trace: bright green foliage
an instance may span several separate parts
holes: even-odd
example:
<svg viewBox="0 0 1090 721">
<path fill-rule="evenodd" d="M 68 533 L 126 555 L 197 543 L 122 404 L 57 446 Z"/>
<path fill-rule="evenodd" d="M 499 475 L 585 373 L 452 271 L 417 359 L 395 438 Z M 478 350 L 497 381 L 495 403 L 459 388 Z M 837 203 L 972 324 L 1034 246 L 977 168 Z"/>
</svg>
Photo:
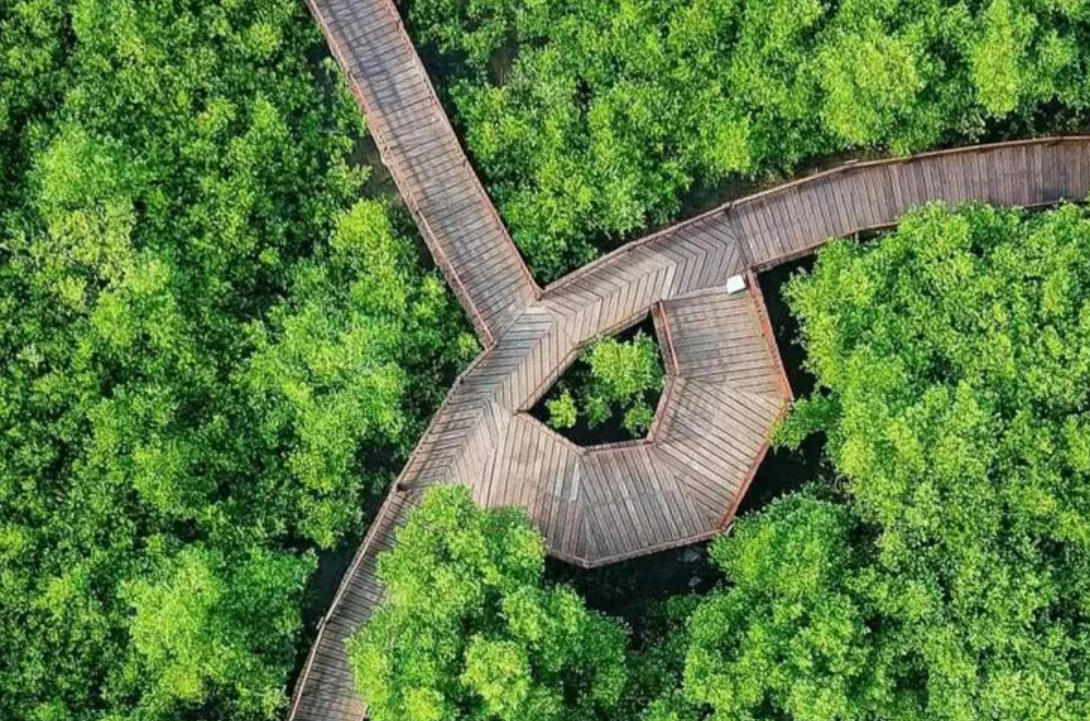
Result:
<svg viewBox="0 0 1090 721">
<path fill-rule="evenodd" d="M 0 0 L 0 496 L 0 718 L 13 721 L 268 719 L 280 717 L 299 636 L 305 579 L 315 562 L 307 547 L 335 545 L 358 531 L 366 499 L 389 480 L 460 359 L 464 324 L 434 275 L 417 269 L 417 249 L 374 203 L 353 207 L 365 175 L 345 162 L 362 122 L 328 62 L 315 62 L 322 38 L 301 3 L 291 0 Z"/>
<path fill-rule="evenodd" d="M 549 424 L 553 427 L 559 429 L 572 428 L 576 424 L 578 416 L 578 409 L 573 396 L 570 392 L 564 391 L 555 398 L 546 401 L 546 405 L 549 415 Z"/>
<path fill-rule="evenodd" d="M 638 331 L 632 339 L 623 341 L 611 336 L 599 339 L 583 353 L 573 378 L 558 384 L 558 395 L 546 401 L 550 424 L 555 428 L 569 428 L 575 425 L 581 405 L 589 426 L 593 428 L 605 423 L 617 412 L 623 415 L 623 427 L 634 436 L 644 435 L 653 421 L 654 411 L 653 405 L 664 385 L 664 372 L 657 342 L 642 331 Z"/>
<path fill-rule="evenodd" d="M 685 696 L 693 704 L 715 708 L 722 718 L 763 718 L 759 711 L 770 706 L 783 710 L 787 718 L 809 721 L 864 718 L 879 688 L 866 616 L 855 597 L 849 514 L 838 505 L 799 496 L 774 502 L 763 514 L 739 521 L 733 536 L 716 541 L 711 553 L 733 583 L 729 590 L 714 593 L 701 604 L 689 623 L 690 644 L 685 671 Z"/>
<path fill-rule="evenodd" d="M 1043 2 L 1036 0 L 657 0 L 473 0 L 415 0 L 410 10 L 419 38 L 469 66 L 448 87 L 471 150 L 534 272 L 548 281 L 576 267 L 625 236 L 675 216 L 691 190 L 715 188 L 734 179 L 785 171 L 805 160 L 852 147 L 870 147 L 902 153 L 950 140 L 979 138 L 990 119 L 1031 122 L 1035 110 L 1048 103 L 1080 111 L 1090 105 L 1086 52 L 1090 45 L 1090 15 L 1084 2 Z"/>
<path fill-rule="evenodd" d="M 1090 584 L 1090 211 L 1074 205 L 1039 214 L 972 206 L 951 213 L 937 204 L 906 215 L 897 231 L 867 245 L 839 240 L 822 251 L 812 273 L 792 281 L 788 292 L 819 388 L 790 417 L 782 438 L 795 443 L 814 429 L 824 431 L 832 465 L 842 476 L 846 495 L 839 505 L 805 496 L 782 501 L 717 544 L 715 555 L 736 585 L 710 599 L 693 617 L 683 694 L 689 701 L 714 711 L 712 718 L 1043 721 L 1084 719 L 1090 711 Z"/>
<path fill-rule="evenodd" d="M 654 418 L 654 411 L 648 403 L 641 401 L 625 410 L 623 421 L 624 428 L 634 435 L 646 434 L 652 423 Z"/>
<path fill-rule="evenodd" d="M 384 602 L 348 645 L 358 688 L 375 721 L 457 721 L 471 719 L 505 721 L 588 721 L 602 717 L 617 704 L 625 683 L 625 629 L 618 623 L 587 610 L 579 597 L 569 588 L 543 586 L 544 544 L 521 509 L 478 510 L 465 487 L 455 486 L 430 490 L 398 536 L 396 548 L 379 557 L 379 577 L 387 590 Z"/>
<path fill-rule="evenodd" d="M 472 336 L 463 332 L 452 345 L 445 329 L 459 329 L 459 312 L 437 276 L 420 274 L 413 248 L 394 232 L 386 208 L 376 200 L 357 203 L 336 225 L 328 250 L 295 267 L 290 301 L 271 309 L 268 331 L 262 325 L 245 379 L 254 392 L 254 400 L 265 408 L 262 431 L 272 444 L 286 448 L 287 466 L 299 483 L 289 489 L 297 493 L 301 531 L 327 548 L 360 518 L 360 491 L 365 485 L 345 481 L 360 472 L 359 455 L 364 448 L 386 448 L 404 458 L 422 430 L 423 409 L 439 404 L 443 382 L 441 370 L 462 361 L 477 348 Z M 367 483 L 378 485 L 384 481 L 389 468 L 363 469 Z"/>
<path fill-rule="evenodd" d="M 598 393 L 612 402 L 635 402 L 645 390 L 661 385 L 663 375 L 662 364 L 655 341 L 643 332 L 638 332 L 631 341 L 620 341 L 614 337 L 601 338 L 589 348 L 588 359 L 593 378 L 599 386 Z"/>
<path fill-rule="evenodd" d="M 587 361 L 590 367 L 590 383 L 587 391 L 586 406 L 591 426 L 606 421 L 600 410 L 618 408 L 624 411 L 624 427 L 635 435 L 646 432 L 654 414 L 647 397 L 658 393 L 662 388 L 664 376 L 661 358 L 656 342 L 641 331 L 631 341 L 620 341 L 613 337 L 600 338 L 587 352 Z"/>
<path fill-rule="evenodd" d="M 1090 708 L 1084 689 L 1089 659 L 1086 574 L 1090 563 L 1090 487 L 1085 454 L 1090 377 L 1090 219 L 1085 210 L 1072 206 L 1039 216 L 981 208 L 950 215 L 934 206 L 907 217 L 897 232 L 870 249 L 839 242 L 822 255 L 812 278 L 794 284 L 791 297 L 826 405 L 829 455 L 849 480 L 855 513 L 876 530 L 874 596 L 881 617 L 901 626 L 893 648 L 901 662 L 926 672 L 925 703 L 930 718 L 964 718 L 971 708 L 988 718 L 1082 718 Z"/>
<path fill-rule="evenodd" d="M 131 632 L 135 654 L 125 676 L 136 693 L 143 693 L 145 706 L 152 712 L 168 711 L 180 703 L 188 705 L 214 705 L 225 715 L 268 717 L 278 712 L 281 704 L 282 667 L 293 660 L 289 649 L 279 639 L 294 634 L 299 621 L 294 604 L 313 565 L 310 559 L 255 549 L 242 557 L 228 558 L 221 552 L 195 544 L 182 549 L 175 557 L 158 564 L 149 576 L 125 584 L 123 591 L 134 611 Z M 266 648 L 282 648 L 278 667 L 260 660 L 259 653 Z"/>
<path fill-rule="evenodd" d="M 989 113 L 998 116 L 1008 113 L 1017 106 L 1022 89 L 1026 84 L 1024 59 L 1030 50 L 1029 46 L 1036 23 L 1034 16 L 1029 12 L 1023 10 L 1009 0 L 991 0 L 986 6 L 980 20 L 981 30 L 969 47 L 969 62 L 972 79 L 979 93 L 981 103 Z"/>
</svg>

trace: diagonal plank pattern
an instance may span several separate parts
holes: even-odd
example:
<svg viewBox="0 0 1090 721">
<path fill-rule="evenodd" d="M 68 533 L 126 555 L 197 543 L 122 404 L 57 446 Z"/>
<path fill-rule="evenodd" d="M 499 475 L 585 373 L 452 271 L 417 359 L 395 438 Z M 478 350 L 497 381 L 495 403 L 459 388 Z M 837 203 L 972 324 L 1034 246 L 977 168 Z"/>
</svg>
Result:
<svg viewBox="0 0 1090 721">
<path fill-rule="evenodd" d="M 354 691 L 343 643 L 368 617 L 383 595 L 376 578 L 376 554 L 389 547 L 426 486 L 465 483 L 483 506 L 521 505 L 544 535 L 550 554 L 583 566 L 594 566 L 711 537 L 728 525 L 766 451 L 769 431 L 786 410 L 790 395 L 754 273 L 815 250 L 828 239 L 894 225 L 900 215 L 919 203 L 976 201 L 1008 206 L 1042 206 L 1090 194 L 1090 137 L 1053 138 L 949 150 L 901 159 L 851 164 L 730 203 L 632 243 L 541 290 L 533 282 L 462 151 L 390 0 L 307 0 L 364 111 L 383 155 L 432 252 L 487 348 L 455 382 L 381 508 L 322 623 L 296 687 L 288 717 L 294 721 L 360 721 L 366 710 Z M 587 448 L 574 445 L 526 414 L 588 342 L 636 321 L 651 310 L 666 359 L 668 380 L 650 434 L 645 441 Z M 727 293 L 725 283 L 734 274 L 748 278 L 746 292 Z"/>
</svg>

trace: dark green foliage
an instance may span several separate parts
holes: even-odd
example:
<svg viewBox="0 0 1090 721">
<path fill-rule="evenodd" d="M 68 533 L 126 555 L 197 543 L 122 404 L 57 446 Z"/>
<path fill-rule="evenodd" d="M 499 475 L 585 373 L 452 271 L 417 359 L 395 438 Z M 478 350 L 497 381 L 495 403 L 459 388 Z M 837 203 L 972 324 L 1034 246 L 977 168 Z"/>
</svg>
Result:
<svg viewBox="0 0 1090 721">
<path fill-rule="evenodd" d="M 653 420 L 654 408 L 664 384 L 664 373 L 661 355 L 656 341 L 641 330 L 628 340 L 606 337 L 595 341 L 581 356 L 577 366 L 557 385 L 552 397 L 546 400 L 550 426 L 561 429 L 574 427 L 582 415 L 590 428 L 595 428 L 615 417 L 621 418 L 621 425 L 633 438 L 645 435 Z"/>
<path fill-rule="evenodd" d="M 904 153 L 955 139 L 975 139 L 996 121 L 1025 125 L 1041 107 L 1084 110 L 1090 102 L 1086 48 L 1090 47 L 1090 11 L 1085 3 L 1018 0 L 551 0 L 528 3 L 505 0 L 414 0 L 410 11 L 420 40 L 436 44 L 449 58 L 466 58 L 468 68 L 448 87 L 470 148 L 535 274 L 548 281 L 586 262 L 604 245 L 675 216 L 689 192 L 735 179 L 785 171 L 810 158 L 858 146 Z"/>
<path fill-rule="evenodd" d="M 303 592 L 317 546 L 329 547 L 358 532 L 366 498 L 389 480 L 465 352 L 464 322 L 435 275 L 419 270 L 417 250 L 375 202 L 356 203 L 365 173 L 348 168 L 345 159 L 362 123 L 328 62 L 313 64 L 322 42 L 311 20 L 295 0 L 0 0 L 0 568 L 0 718 L 21 721 L 240 719 L 273 719 L 282 714 L 287 676 L 296 655 Z"/>
<path fill-rule="evenodd" d="M 386 600 L 348 645 L 357 685 L 374 721 L 456 721 L 468 719 L 506 721 L 588 721 L 602 717 L 617 704 L 625 684 L 625 629 L 621 624 L 586 609 L 581 598 L 567 587 L 544 587 L 544 545 L 522 509 L 478 510 L 465 487 L 455 486 L 430 490 L 398 536 L 396 548 L 379 557 L 379 577 L 386 590 Z"/>
<path fill-rule="evenodd" d="M 782 439 L 795 443 L 813 429 L 826 432 L 828 454 L 843 480 L 845 496 L 838 502 L 805 495 L 780 501 L 715 545 L 715 555 L 735 586 L 712 597 L 692 617 L 683 698 L 719 718 L 771 719 L 1010 720 L 1083 719 L 1089 712 L 1090 629 L 1087 582 L 1090 560 L 1090 211 L 1073 205 L 1038 215 L 972 206 L 953 213 L 933 205 L 906 216 L 897 231 L 868 245 L 836 241 L 821 253 L 813 272 L 792 282 L 788 292 L 819 388 L 791 414 Z"/>
<path fill-rule="evenodd" d="M 700 605 L 701 597 L 694 594 L 675 596 L 653 604 L 647 613 L 638 646 L 629 656 L 630 664 L 628 684 L 619 711 L 612 716 L 619 721 L 641 719 L 648 721 L 699 721 L 697 709 L 677 690 L 691 641 L 687 629 L 692 614 Z"/>
</svg>

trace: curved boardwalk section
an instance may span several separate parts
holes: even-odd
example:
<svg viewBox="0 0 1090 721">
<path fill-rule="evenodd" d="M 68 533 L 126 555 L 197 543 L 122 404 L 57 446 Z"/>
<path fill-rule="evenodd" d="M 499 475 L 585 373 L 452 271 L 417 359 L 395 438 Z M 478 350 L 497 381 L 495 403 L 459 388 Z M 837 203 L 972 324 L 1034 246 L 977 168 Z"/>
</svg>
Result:
<svg viewBox="0 0 1090 721">
<path fill-rule="evenodd" d="M 898 159 L 849 164 L 740 199 L 622 247 L 547 287 L 540 301 L 570 321 L 575 336 L 584 339 L 638 313 L 639 309 L 657 300 L 679 296 L 724 281 L 724 276 L 749 269 L 762 270 L 812 251 L 829 239 L 894 225 L 898 217 L 911 208 L 930 201 L 960 202 L 975 201 L 1007 206 L 1030 207 L 1086 197 L 1090 172 L 1090 138 L 1073 137 L 1020 141 L 947 150 Z"/>
<path fill-rule="evenodd" d="M 307 0 L 365 115 L 380 152 L 438 264 L 472 320 L 485 345 L 490 346 L 539 291 L 478 180 L 436 98 L 435 92 L 390 0 Z"/>
<path fill-rule="evenodd" d="M 554 284 L 508 323 L 508 330 L 457 380 L 404 470 L 341 585 L 297 686 L 290 717 L 302 721 L 358 721 L 365 712 L 353 689 L 343 643 L 382 597 L 374 575 L 376 553 L 392 544 L 395 532 L 426 486 L 442 483 L 466 483 L 481 504 L 525 506 L 554 555 L 588 567 L 710 537 L 728 525 L 767 447 L 768 432 L 786 408 L 790 393 L 768 326 L 754 272 L 812 251 L 830 238 L 893 225 L 910 207 L 934 200 L 1029 207 L 1085 198 L 1090 191 L 1090 138 L 1061 138 L 950 150 L 903 159 L 846 165 L 729 204 L 630 244 Z M 647 441 L 588 448 L 573 445 L 525 413 L 591 339 L 637 320 L 651 310 L 668 365 L 668 382 Z M 726 280 L 739 273 L 748 279 L 746 292 L 727 293 Z"/>
<path fill-rule="evenodd" d="M 969 201 L 983 202 L 997 205 L 1029 207 L 1052 204 L 1061 199 L 1086 199 L 1090 174 L 1089 138 L 1072 137 L 1024 141 L 941 151 L 902 160 L 861 163 L 797 181 L 745 199 L 725 209 L 733 232 L 745 239 L 751 266 L 766 268 L 811 251 L 825 239 L 892 225 L 900 215 L 913 207 L 936 199 L 952 204 Z"/>
</svg>

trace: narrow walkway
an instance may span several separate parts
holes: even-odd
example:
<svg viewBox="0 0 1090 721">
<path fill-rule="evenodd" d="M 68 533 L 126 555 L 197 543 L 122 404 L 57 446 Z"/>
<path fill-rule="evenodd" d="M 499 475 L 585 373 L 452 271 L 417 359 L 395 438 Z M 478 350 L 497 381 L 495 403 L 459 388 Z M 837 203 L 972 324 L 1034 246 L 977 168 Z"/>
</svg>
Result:
<svg viewBox="0 0 1090 721">
<path fill-rule="evenodd" d="M 437 263 L 469 315 L 484 345 L 489 347 L 539 291 L 462 150 L 391 0 L 306 0 L 321 27 L 332 52 L 346 74 L 351 89 L 367 119 L 368 126 L 395 181 Z"/>
<path fill-rule="evenodd" d="M 389 0 L 309 0 L 365 111 L 387 162 L 437 259 L 488 347 L 453 385 L 384 504 L 340 586 L 297 683 L 288 719 L 295 721 L 359 721 L 366 713 L 353 685 L 343 645 L 382 598 L 375 576 L 376 555 L 393 544 L 395 533 L 428 485 L 463 482 L 483 505 L 522 505 L 544 535 L 551 554 L 582 566 L 595 566 L 699 540 L 720 533 L 730 522 L 767 448 L 767 437 L 791 397 L 753 273 L 815 250 L 830 238 L 891 226 L 909 208 L 933 200 L 1029 207 L 1086 197 L 1090 190 L 1090 138 L 1058 138 L 958 149 L 881 162 L 850 164 L 731 203 L 625 246 L 540 291 L 531 280 L 461 151 Z M 647 441 L 591 448 L 577 447 L 527 414 L 588 341 L 637 321 L 651 311 L 667 362 L 668 382 Z M 745 292 L 727 293 L 725 284 L 735 274 L 748 279 Z"/>
</svg>

